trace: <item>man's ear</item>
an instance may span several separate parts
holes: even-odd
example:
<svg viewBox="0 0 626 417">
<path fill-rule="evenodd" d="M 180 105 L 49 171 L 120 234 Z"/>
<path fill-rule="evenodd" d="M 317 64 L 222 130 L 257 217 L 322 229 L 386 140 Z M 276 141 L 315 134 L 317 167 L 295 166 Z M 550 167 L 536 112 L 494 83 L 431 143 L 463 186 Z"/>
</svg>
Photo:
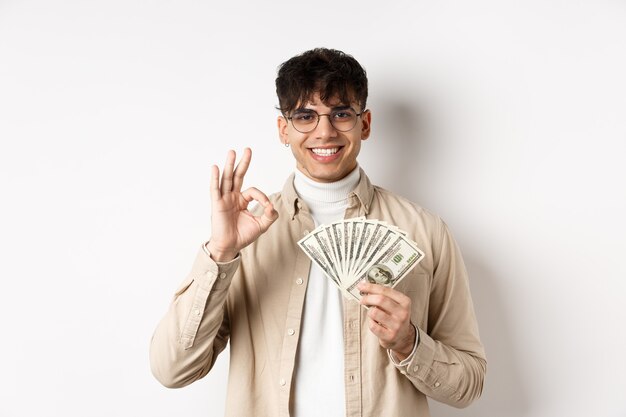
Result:
<svg viewBox="0 0 626 417">
<path fill-rule="evenodd" d="M 283 116 L 279 116 L 277 119 L 277 125 L 279 136 L 280 141 L 285 145 L 289 143 L 288 134 L 288 126 L 287 119 Z"/>
<path fill-rule="evenodd" d="M 369 110 L 364 110 L 361 116 L 361 140 L 365 140 L 369 138 L 371 131 L 371 111 Z"/>
</svg>

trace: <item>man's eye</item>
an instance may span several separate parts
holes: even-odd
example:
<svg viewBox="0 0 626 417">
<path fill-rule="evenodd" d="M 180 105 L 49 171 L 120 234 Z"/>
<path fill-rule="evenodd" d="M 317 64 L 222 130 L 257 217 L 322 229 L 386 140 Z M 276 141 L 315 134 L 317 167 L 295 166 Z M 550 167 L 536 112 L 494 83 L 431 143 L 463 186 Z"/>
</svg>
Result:
<svg viewBox="0 0 626 417">
<path fill-rule="evenodd" d="M 300 113 L 296 114 L 292 117 L 295 121 L 302 122 L 311 122 L 315 120 L 315 116 L 313 114 L 305 113 Z"/>
<path fill-rule="evenodd" d="M 338 120 L 349 119 L 352 117 L 352 113 L 348 111 L 342 111 L 334 113 L 333 114 L 333 118 Z"/>
</svg>

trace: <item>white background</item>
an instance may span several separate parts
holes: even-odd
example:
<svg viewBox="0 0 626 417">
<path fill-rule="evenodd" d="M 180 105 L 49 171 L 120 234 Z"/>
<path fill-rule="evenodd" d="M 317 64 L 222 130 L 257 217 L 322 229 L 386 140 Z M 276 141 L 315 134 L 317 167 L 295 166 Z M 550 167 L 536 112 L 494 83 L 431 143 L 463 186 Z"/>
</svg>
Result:
<svg viewBox="0 0 626 417">
<path fill-rule="evenodd" d="M 489 364 L 484 397 L 464 411 L 433 403 L 433 416 L 516 417 L 626 417 L 626 283 L 626 166 L 626 1 L 459 1 L 313 1 L 240 2 L 107 0 L 87 1 L 0 0 L 0 416 L 222 416 L 229 355 L 223 353 L 211 375 L 182 390 L 165 390 L 150 376 L 148 342 L 174 291 L 188 271 L 201 242 L 209 237 L 209 165 L 222 162 L 227 149 L 251 146 L 254 153 L 247 183 L 268 192 L 277 191 L 294 166 L 290 151 L 279 143 L 276 131 L 274 80 L 279 63 L 314 46 L 334 47 L 353 54 L 369 72 L 373 132 L 359 159 L 373 181 L 438 212 L 450 225 L 464 253 Z"/>
</svg>

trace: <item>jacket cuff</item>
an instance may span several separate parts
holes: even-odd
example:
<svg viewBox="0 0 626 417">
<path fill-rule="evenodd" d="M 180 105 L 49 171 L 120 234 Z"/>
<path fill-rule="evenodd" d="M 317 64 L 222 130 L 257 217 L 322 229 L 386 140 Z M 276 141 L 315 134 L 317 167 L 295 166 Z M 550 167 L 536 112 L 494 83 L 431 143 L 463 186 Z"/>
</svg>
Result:
<svg viewBox="0 0 626 417">
<path fill-rule="evenodd" d="M 415 354 L 420 340 L 419 335 L 419 331 L 415 325 L 411 324 L 415 330 L 415 337 L 414 346 L 412 351 L 407 358 L 399 362 L 391 349 L 387 349 L 388 356 L 392 363 L 397 367 L 401 367 L 405 366 L 409 364 L 413 358 Z"/>
</svg>

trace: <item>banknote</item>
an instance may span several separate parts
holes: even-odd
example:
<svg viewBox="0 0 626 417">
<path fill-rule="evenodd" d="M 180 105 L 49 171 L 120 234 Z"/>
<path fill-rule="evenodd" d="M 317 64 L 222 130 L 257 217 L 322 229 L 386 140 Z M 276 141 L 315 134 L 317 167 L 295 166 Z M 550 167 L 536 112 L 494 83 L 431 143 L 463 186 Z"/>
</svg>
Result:
<svg viewBox="0 0 626 417">
<path fill-rule="evenodd" d="M 396 226 L 383 221 L 361 218 L 346 219 L 326 225 L 320 225 L 297 243 L 306 254 L 341 291 L 345 297 L 360 300 L 362 296 L 357 288 L 358 283 L 364 280 L 394 288 L 425 256 L 423 251 L 409 238 L 407 233 Z"/>
<path fill-rule="evenodd" d="M 412 269 L 423 259 L 424 253 L 415 245 L 405 237 L 401 235 L 396 235 L 392 240 L 391 245 L 385 245 L 383 249 L 377 252 L 370 262 L 355 276 L 351 276 L 352 282 L 347 279 L 341 284 L 355 299 L 360 299 L 361 295 L 356 286 L 360 281 L 365 280 L 374 283 L 391 287 L 395 287 L 408 273 Z"/>
<path fill-rule="evenodd" d="M 330 278 L 335 284 L 340 285 L 340 281 L 339 274 L 336 273 L 334 266 L 334 260 L 331 260 L 329 254 L 326 249 L 322 248 L 320 241 L 313 232 L 298 242 L 299 245 L 312 261 L 319 266 L 326 276 Z"/>
</svg>

